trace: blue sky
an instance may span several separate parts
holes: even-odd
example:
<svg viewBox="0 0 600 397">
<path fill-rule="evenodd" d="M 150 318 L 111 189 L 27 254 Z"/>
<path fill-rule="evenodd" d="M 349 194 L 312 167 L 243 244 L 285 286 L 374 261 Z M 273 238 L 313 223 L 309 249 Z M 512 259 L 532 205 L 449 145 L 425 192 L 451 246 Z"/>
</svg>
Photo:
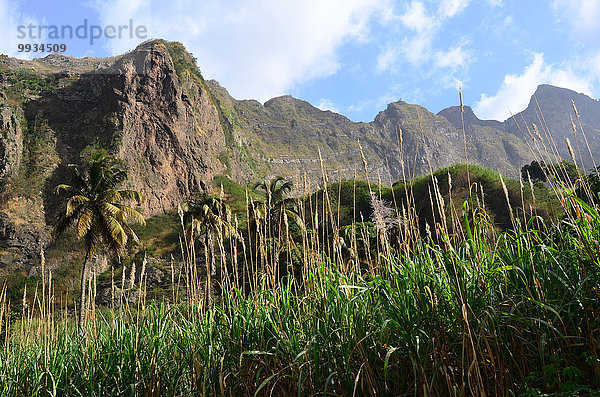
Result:
<svg viewBox="0 0 600 397">
<path fill-rule="evenodd" d="M 0 0 L 0 34 L 8 39 L 0 43 L 0 53 L 26 58 L 17 52 L 17 44 L 48 42 L 67 44 L 67 55 L 104 57 L 133 49 L 143 39 L 126 37 L 99 40 L 92 45 L 86 39 L 56 40 L 17 37 L 18 25 L 81 25 L 84 20 L 101 27 L 133 24 L 147 28 L 149 37 L 180 41 L 194 54 L 205 77 L 217 79 L 237 99 L 254 98 L 263 101 L 278 95 L 289 94 L 308 101 L 321 108 L 334 110 L 356 121 L 370 121 L 389 103 L 400 99 L 422 105 L 435 112 L 458 103 L 458 89 L 462 87 L 465 104 L 471 105 L 480 118 L 503 120 L 525 107 L 538 84 L 549 83 L 573 89 L 600 98 L 600 0 L 410 0 L 167 0 L 152 1 L 134 0 L 83 1 Z"/>
</svg>

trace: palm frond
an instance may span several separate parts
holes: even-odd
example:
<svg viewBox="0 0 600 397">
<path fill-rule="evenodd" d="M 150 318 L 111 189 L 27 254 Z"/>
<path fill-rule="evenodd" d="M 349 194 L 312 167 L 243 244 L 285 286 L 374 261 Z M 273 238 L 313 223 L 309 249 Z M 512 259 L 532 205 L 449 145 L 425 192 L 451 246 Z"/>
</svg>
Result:
<svg viewBox="0 0 600 397">
<path fill-rule="evenodd" d="M 77 208 L 87 203 L 89 203 L 89 198 L 82 195 L 75 195 L 71 197 L 70 197 L 68 201 L 67 202 L 66 212 L 65 214 L 67 217 L 71 215 Z"/>
<path fill-rule="evenodd" d="M 126 221 L 137 223 L 145 226 L 146 222 L 144 217 L 141 213 L 134 209 L 128 206 L 121 204 L 115 204 L 122 212 L 126 214 Z"/>
<path fill-rule="evenodd" d="M 124 230 L 128 237 L 132 239 L 135 243 L 139 243 L 139 239 L 137 235 L 133 229 L 128 225 L 126 224 L 122 224 L 122 226 Z"/>
<path fill-rule="evenodd" d="M 122 224 L 114 217 L 110 216 L 104 218 L 105 223 L 110 231 L 110 235 L 112 241 L 113 239 L 119 246 L 123 247 L 127 242 L 127 234 L 126 234 Z"/>
<path fill-rule="evenodd" d="M 136 201 L 138 204 L 145 199 L 145 195 L 142 193 L 135 190 L 119 190 L 119 193 L 122 199 L 123 200 L 127 200 Z"/>
<path fill-rule="evenodd" d="M 92 225 L 94 219 L 94 215 L 90 206 L 86 206 L 79 217 L 77 224 L 77 233 L 78 239 L 86 235 L 90 229 Z"/>
<path fill-rule="evenodd" d="M 59 218 L 56 224 L 52 233 L 52 238 L 55 240 L 59 238 L 66 230 L 69 226 L 75 222 L 78 218 L 77 210 L 69 216 L 63 216 Z"/>
<path fill-rule="evenodd" d="M 56 194 L 60 194 L 63 192 L 67 193 L 72 192 L 77 192 L 77 189 L 69 185 L 65 184 L 58 184 L 54 189 L 54 193 Z"/>
<path fill-rule="evenodd" d="M 291 211 L 293 210 L 286 209 L 285 212 L 287 216 L 291 219 L 299 226 L 302 231 L 305 231 L 306 229 L 304 222 L 301 216 L 295 211 Z"/>
</svg>

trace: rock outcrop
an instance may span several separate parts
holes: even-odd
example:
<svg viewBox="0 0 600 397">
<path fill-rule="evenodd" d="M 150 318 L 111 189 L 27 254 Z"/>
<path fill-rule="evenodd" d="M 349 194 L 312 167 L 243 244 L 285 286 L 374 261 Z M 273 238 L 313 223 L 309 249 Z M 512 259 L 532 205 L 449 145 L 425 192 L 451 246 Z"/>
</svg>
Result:
<svg viewBox="0 0 600 397">
<path fill-rule="evenodd" d="M 0 229 L 0 264 L 14 263 L 15 258 L 36 262 L 41 248 L 45 248 L 50 241 L 49 233 L 63 201 L 53 193 L 53 187 L 69 179 L 68 164 L 79 162 L 95 148 L 104 148 L 122 160 L 129 171 L 128 187 L 141 191 L 146 197 L 140 210 L 148 217 L 171 209 L 194 192 L 208 188 L 214 175 L 224 173 L 226 166 L 219 158 L 221 153 L 232 150 L 227 144 L 220 112 L 190 56 L 175 44 L 158 41 L 142 44 L 133 52 L 108 60 L 87 59 L 84 63 L 64 57 L 50 56 L 40 60 L 14 62 L 10 58 L 0 60 L 1 81 L 0 128 L 0 179 L 2 186 Z M 229 173 L 235 175 L 240 168 L 230 163 Z M 19 65 L 17 69 L 10 68 L 15 62 Z M 5 103 L 12 98 L 13 106 Z"/>
<path fill-rule="evenodd" d="M 14 108 L 6 104 L 6 95 L 0 95 L 0 190 L 4 186 L 8 178 L 16 173 L 20 164 L 23 150 L 23 139 L 20 121 L 22 118 L 18 108 Z"/>
</svg>

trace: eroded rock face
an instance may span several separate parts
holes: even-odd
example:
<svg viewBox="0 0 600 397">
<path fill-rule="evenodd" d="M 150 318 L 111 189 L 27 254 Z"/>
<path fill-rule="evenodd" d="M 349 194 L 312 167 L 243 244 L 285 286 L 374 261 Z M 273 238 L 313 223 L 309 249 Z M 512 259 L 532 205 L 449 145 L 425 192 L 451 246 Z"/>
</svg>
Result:
<svg viewBox="0 0 600 397">
<path fill-rule="evenodd" d="M 50 242 L 51 228 L 45 223 L 44 218 L 43 204 L 40 199 L 31 199 L 23 197 L 17 197 L 2 204 L 0 215 L 0 268 L 19 269 L 28 272 L 32 266 L 40 263 L 40 253 L 42 249 L 48 246 Z"/>
<path fill-rule="evenodd" d="M 23 132 L 21 126 L 23 115 L 21 109 L 6 103 L 6 95 L 2 94 L 0 98 L 0 252 L 0 268 L 9 266 L 13 268 L 27 270 L 31 264 L 39 260 L 40 248 L 48 245 L 49 241 L 48 229 L 44 220 L 42 198 L 28 198 L 20 196 L 12 196 L 7 187 L 10 180 L 17 177 L 21 165 L 23 150 Z"/>
<path fill-rule="evenodd" d="M 115 153 L 129 165 L 131 186 L 145 194 L 146 198 L 141 205 L 146 215 L 153 215 L 173 208 L 192 192 L 205 189 L 216 173 L 222 172 L 224 167 L 217 158 L 219 153 L 225 149 L 225 140 L 218 113 L 207 92 L 190 74 L 183 74 L 180 80 L 165 45 L 151 44 L 144 48 L 139 48 L 131 59 L 126 59 L 116 66 L 116 73 L 110 80 L 114 95 L 112 99 L 116 105 L 115 113 L 119 119 L 119 135 Z"/>
<path fill-rule="evenodd" d="M 422 107 L 401 102 L 389 104 L 386 110 L 379 113 L 372 124 L 376 129 L 380 130 L 385 140 L 383 144 L 379 144 L 381 157 L 387 160 L 393 180 L 408 178 L 412 175 L 421 175 L 445 166 L 462 161 L 461 146 L 457 144 L 462 140 L 455 128 L 445 119 L 434 115 Z"/>
<path fill-rule="evenodd" d="M 146 197 L 141 206 L 145 215 L 153 215 L 173 208 L 191 193 L 206 188 L 206 182 L 210 182 L 214 174 L 222 171 L 223 165 L 217 159 L 219 152 L 225 149 L 225 141 L 217 110 L 199 81 L 195 81 L 187 70 L 179 76 L 167 49 L 163 43 L 149 43 L 139 47 L 132 53 L 124 56 L 108 68 L 97 70 L 85 78 L 96 87 L 95 105 L 89 117 L 106 132 L 100 135 L 100 142 L 111 146 L 114 153 L 125 162 L 129 171 L 129 186 L 143 193 Z"/>
<path fill-rule="evenodd" d="M 0 191 L 4 186 L 7 179 L 16 172 L 20 164 L 23 151 L 23 139 L 20 122 L 21 117 L 20 109 L 9 106 L 6 102 L 6 96 L 0 90 Z"/>
<path fill-rule="evenodd" d="M 225 166 L 219 159 L 220 152 L 228 150 L 219 112 L 200 76 L 188 67 L 177 69 L 177 65 L 165 43 L 158 41 L 140 45 L 135 51 L 118 57 L 101 60 L 88 59 L 82 60 L 52 56 L 39 60 L 18 62 L 10 58 L 0 58 L 0 71 L 11 78 L 0 79 L 0 180 L 7 188 L 0 204 L 0 269 L 15 261 L 39 264 L 39 251 L 50 244 L 50 232 L 60 212 L 64 211 L 64 198 L 56 196 L 53 191 L 56 184 L 69 182 L 70 171 L 66 165 L 80 162 L 82 156 L 97 148 L 105 148 L 123 161 L 130 173 L 126 188 L 138 190 L 146 196 L 140 208 L 146 217 L 172 209 L 194 192 L 207 188 L 215 174 L 223 173 Z M 17 84 L 34 78 L 50 88 L 30 93 Z M 17 104 L 8 106 L 6 93 L 12 91 Z M 40 73 L 31 75 L 33 68 Z M 235 162 L 229 166 L 235 171 Z M 19 74 L 24 70 L 29 74 Z"/>
</svg>

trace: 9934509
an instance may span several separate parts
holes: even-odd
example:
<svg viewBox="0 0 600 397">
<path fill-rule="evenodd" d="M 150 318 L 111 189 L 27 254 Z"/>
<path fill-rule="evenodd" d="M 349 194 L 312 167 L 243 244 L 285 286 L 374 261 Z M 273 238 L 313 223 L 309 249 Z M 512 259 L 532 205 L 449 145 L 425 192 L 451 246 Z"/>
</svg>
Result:
<svg viewBox="0 0 600 397">
<path fill-rule="evenodd" d="M 67 48 L 66 44 L 44 44 L 46 43 L 38 44 L 31 44 L 18 44 L 17 48 L 19 52 L 28 52 L 51 53 L 65 53 Z"/>
</svg>

